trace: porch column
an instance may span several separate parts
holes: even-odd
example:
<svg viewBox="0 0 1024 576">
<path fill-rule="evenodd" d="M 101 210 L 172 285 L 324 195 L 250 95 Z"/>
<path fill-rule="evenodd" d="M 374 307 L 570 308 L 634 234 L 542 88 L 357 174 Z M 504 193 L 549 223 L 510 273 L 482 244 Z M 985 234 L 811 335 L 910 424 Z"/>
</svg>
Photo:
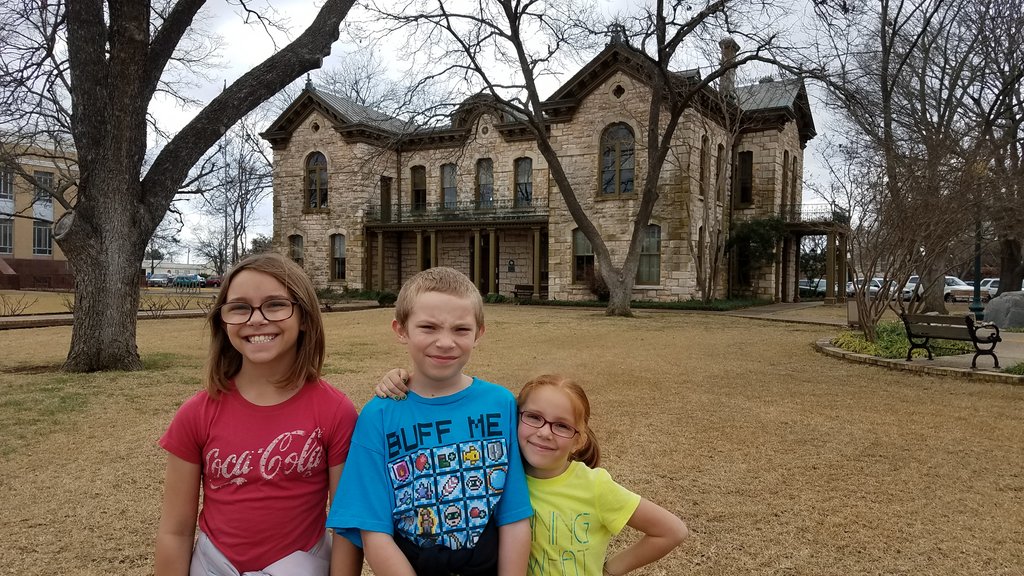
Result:
<svg viewBox="0 0 1024 576">
<path fill-rule="evenodd" d="M 488 282 L 488 293 L 496 293 L 497 291 L 495 275 L 495 270 L 497 262 L 496 230 L 492 228 L 488 229 L 489 243 L 489 259 Z"/>
<path fill-rule="evenodd" d="M 826 283 L 826 295 L 824 300 L 824 304 L 831 305 L 836 303 L 836 284 L 840 281 L 836 269 L 836 235 L 834 231 L 829 231 L 827 235 L 826 279 L 830 279 Z"/>
<path fill-rule="evenodd" d="M 416 230 L 416 270 L 422 270 L 423 256 L 423 230 Z"/>
<path fill-rule="evenodd" d="M 479 289 L 481 276 L 480 271 L 481 260 L 480 255 L 480 229 L 473 229 L 473 239 L 474 243 L 473 256 L 473 282 Z"/>
<path fill-rule="evenodd" d="M 435 267 L 439 265 L 438 255 L 437 240 L 437 235 L 436 230 L 430 230 L 430 266 Z"/>
<path fill-rule="evenodd" d="M 532 298 L 536 300 L 541 298 L 541 263 L 540 256 L 541 252 L 540 239 L 540 230 L 537 226 L 532 229 L 533 235 L 533 293 Z"/>
<path fill-rule="evenodd" d="M 377 231 L 376 270 L 379 275 L 379 283 L 377 286 L 378 290 L 384 291 L 385 287 L 384 256 L 384 236 L 383 231 Z"/>
<path fill-rule="evenodd" d="M 847 302 L 847 296 L 845 287 L 848 270 L 847 254 L 848 252 L 848 233 L 839 234 L 838 270 L 836 270 L 837 278 L 837 297 L 839 302 Z"/>
</svg>

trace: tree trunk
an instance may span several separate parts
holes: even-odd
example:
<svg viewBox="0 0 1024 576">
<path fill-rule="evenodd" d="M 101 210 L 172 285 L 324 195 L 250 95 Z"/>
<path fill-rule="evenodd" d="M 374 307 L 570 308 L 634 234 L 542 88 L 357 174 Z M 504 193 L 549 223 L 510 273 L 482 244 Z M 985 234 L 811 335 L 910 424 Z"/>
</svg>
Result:
<svg viewBox="0 0 1024 576">
<path fill-rule="evenodd" d="M 632 283 L 622 282 L 622 276 L 616 270 L 609 274 L 605 274 L 606 283 L 609 289 L 609 300 L 605 314 L 608 316 L 632 317 L 631 306 L 631 299 Z"/>
<path fill-rule="evenodd" d="M 142 366 L 136 344 L 137 311 L 139 307 L 141 263 L 149 237 L 156 227 L 129 198 L 138 197 L 139 183 L 107 176 L 96 178 L 82 178 L 83 185 L 79 192 L 84 199 L 68 217 L 69 222 L 62 222 L 57 226 L 59 243 L 75 272 L 75 305 L 71 345 L 63 367 L 65 371 L 86 372 L 105 370 L 140 370 Z M 117 200 L 91 203 L 90 185 L 108 187 L 119 186 L 123 193 L 114 195 Z"/>
</svg>

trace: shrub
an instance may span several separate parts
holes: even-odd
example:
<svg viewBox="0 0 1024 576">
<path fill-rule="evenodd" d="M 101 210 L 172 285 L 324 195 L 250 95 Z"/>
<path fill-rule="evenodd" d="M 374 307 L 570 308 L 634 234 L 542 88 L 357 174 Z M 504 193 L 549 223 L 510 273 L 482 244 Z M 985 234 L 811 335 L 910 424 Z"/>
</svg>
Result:
<svg viewBox="0 0 1024 576">
<path fill-rule="evenodd" d="M 383 291 L 378 294 L 377 301 L 380 307 L 389 307 L 394 306 L 397 299 L 397 294 L 389 291 Z"/>
<path fill-rule="evenodd" d="M 1005 369 L 1005 372 L 1011 374 L 1022 376 L 1024 376 L 1024 362 L 1022 362 L 1010 367 Z"/>
<path fill-rule="evenodd" d="M 483 298 L 484 302 L 489 303 L 505 303 L 509 301 L 507 297 L 498 293 L 489 293 Z"/>
<path fill-rule="evenodd" d="M 877 341 L 873 343 L 866 341 L 861 333 L 848 331 L 840 334 L 833 340 L 832 344 L 846 351 L 893 359 L 905 359 L 910 345 L 906 335 L 905 328 L 901 322 L 882 322 L 877 325 L 876 329 Z M 934 356 L 958 355 L 973 351 L 973 346 L 968 342 L 941 340 L 932 340 L 930 344 Z M 927 357 L 927 352 L 922 349 L 917 349 L 913 352 L 915 357 Z"/>
</svg>

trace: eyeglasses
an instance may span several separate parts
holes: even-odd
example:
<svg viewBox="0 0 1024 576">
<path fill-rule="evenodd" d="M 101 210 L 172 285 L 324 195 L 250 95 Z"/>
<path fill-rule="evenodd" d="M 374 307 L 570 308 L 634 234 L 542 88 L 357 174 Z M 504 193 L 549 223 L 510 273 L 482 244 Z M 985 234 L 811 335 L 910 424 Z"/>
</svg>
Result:
<svg viewBox="0 0 1024 576">
<path fill-rule="evenodd" d="M 291 318 L 294 312 L 294 305 L 298 302 L 282 299 L 274 299 L 266 301 L 260 305 L 255 307 L 247 303 L 241 302 L 230 302 L 222 305 L 219 310 L 220 317 L 223 322 L 230 325 L 246 324 L 250 321 L 255 311 L 259 310 L 264 319 L 270 322 L 279 322 Z"/>
<path fill-rule="evenodd" d="M 548 421 L 541 415 L 535 412 L 527 411 L 522 411 L 520 414 L 520 421 L 530 427 L 540 429 L 546 425 L 550 425 L 551 432 L 555 435 L 564 438 L 572 438 L 580 432 L 577 429 L 565 423 Z"/>
</svg>

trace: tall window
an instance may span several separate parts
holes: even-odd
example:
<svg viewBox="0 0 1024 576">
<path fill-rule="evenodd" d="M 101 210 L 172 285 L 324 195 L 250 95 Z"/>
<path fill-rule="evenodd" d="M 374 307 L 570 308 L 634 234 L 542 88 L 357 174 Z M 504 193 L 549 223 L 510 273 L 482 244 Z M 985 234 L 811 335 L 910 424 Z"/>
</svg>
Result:
<svg viewBox="0 0 1024 576">
<path fill-rule="evenodd" d="M 515 206 L 528 206 L 532 205 L 533 186 L 532 181 L 532 159 L 527 157 L 519 158 L 514 161 L 515 183 Z"/>
<path fill-rule="evenodd" d="M 492 208 L 494 199 L 493 170 L 493 161 L 489 158 L 482 158 L 477 161 L 477 200 L 479 208 Z"/>
<path fill-rule="evenodd" d="M 33 255 L 52 255 L 52 235 L 50 222 L 35 220 L 33 222 Z"/>
<path fill-rule="evenodd" d="M 8 169 L 0 168 L 0 200 L 14 200 L 14 173 Z"/>
<path fill-rule="evenodd" d="M 456 165 L 448 163 L 441 166 L 441 175 L 442 197 L 443 207 L 446 209 L 452 209 L 456 208 L 457 195 L 456 178 Z"/>
<path fill-rule="evenodd" d="M 0 217 L 0 254 L 9 254 L 13 253 L 13 219 L 11 218 Z"/>
<path fill-rule="evenodd" d="M 585 283 L 595 272 L 595 259 L 592 246 L 581 230 L 577 228 L 573 232 L 573 252 L 574 256 L 573 275 L 574 282 L 579 283 Z"/>
<path fill-rule="evenodd" d="M 717 148 L 715 179 L 715 186 L 717 193 L 718 202 L 724 203 L 725 189 L 725 177 L 723 171 L 725 164 L 725 147 L 723 144 L 719 144 Z"/>
<path fill-rule="evenodd" d="M 54 176 L 53 172 L 37 171 L 33 175 L 35 182 L 34 199 L 32 208 L 33 214 L 33 255 L 52 255 L 52 231 L 51 226 L 53 219 L 53 199 L 50 192 L 54 189 Z"/>
<path fill-rule="evenodd" d="M 346 240 L 344 235 L 340 234 L 331 235 L 331 280 L 342 280 L 346 278 L 346 259 L 345 254 Z"/>
<path fill-rule="evenodd" d="M 411 188 L 412 192 L 411 205 L 413 211 L 422 211 L 426 209 L 427 199 L 426 174 L 426 170 L 424 166 L 413 166 L 411 169 Z"/>
<path fill-rule="evenodd" d="M 799 175 L 797 169 L 797 160 L 795 154 L 791 160 L 791 167 L 790 174 L 791 182 L 790 186 L 792 201 L 794 205 L 799 202 L 797 198 L 798 190 L 798 179 Z"/>
<path fill-rule="evenodd" d="M 327 160 L 324 154 L 320 152 L 315 152 L 308 157 L 306 164 L 306 184 L 308 208 L 312 209 L 325 208 L 328 206 L 328 183 Z"/>
<path fill-rule="evenodd" d="M 699 194 L 701 198 L 706 197 L 708 187 L 709 169 L 710 165 L 709 160 L 709 139 L 707 135 L 703 135 L 701 141 L 699 175 Z"/>
<path fill-rule="evenodd" d="M 787 206 L 786 211 L 787 210 L 791 209 L 788 207 L 791 203 L 788 172 L 789 174 L 789 155 L 788 151 L 784 151 L 782 166 L 782 204 Z"/>
<path fill-rule="evenodd" d="M 735 181 L 736 193 L 735 198 L 737 203 L 743 205 L 748 205 L 753 203 L 753 151 L 744 151 L 737 154 L 737 173 Z"/>
<path fill-rule="evenodd" d="M 291 259 L 301 266 L 304 266 L 303 243 L 303 236 L 295 234 L 297 235 L 290 235 L 288 239 L 289 241 L 289 255 Z"/>
<path fill-rule="evenodd" d="M 13 219 L 11 215 L 14 213 L 14 175 L 12 171 L 6 169 L 0 168 L 0 254 L 9 254 L 13 253 Z"/>
<path fill-rule="evenodd" d="M 601 177 L 601 193 L 607 195 L 632 193 L 634 189 L 635 160 L 634 153 L 635 142 L 633 133 L 629 126 L 623 123 L 610 125 L 604 132 L 601 139 L 602 152 Z"/>
<path fill-rule="evenodd" d="M 660 226 L 651 224 L 645 227 L 642 234 L 641 251 L 636 278 L 636 283 L 642 285 L 660 285 L 660 246 L 661 230 Z"/>
</svg>

